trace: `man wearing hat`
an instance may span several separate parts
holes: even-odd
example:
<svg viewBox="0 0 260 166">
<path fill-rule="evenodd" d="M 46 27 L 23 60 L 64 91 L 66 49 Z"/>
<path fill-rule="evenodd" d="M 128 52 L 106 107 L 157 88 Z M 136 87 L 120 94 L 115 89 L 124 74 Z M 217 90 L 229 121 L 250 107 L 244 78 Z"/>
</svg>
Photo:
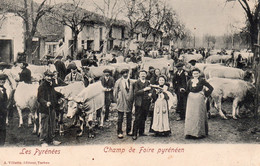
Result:
<svg viewBox="0 0 260 166">
<path fill-rule="evenodd" d="M 197 61 L 194 59 L 190 60 L 189 63 L 193 66 L 195 66 Z"/>
<path fill-rule="evenodd" d="M 59 78 L 62 80 L 64 80 L 67 73 L 66 74 L 67 71 L 65 70 L 67 70 L 65 65 L 64 62 L 59 59 L 57 59 L 54 63 L 56 69 L 58 73 L 57 73 Z"/>
<path fill-rule="evenodd" d="M 148 71 L 146 79 L 149 80 L 150 80 L 154 75 L 155 68 L 153 66 L 149 66 L 149 71 Z"/>
<path fill-rule="evenodd" d="M 7 78 L 7 75 L 3 74 L 0 74 L 0 146 L 3 146 L 5 142 L 6 136 L 6 123 L 7 107 L 7 102 L 8 102 L 6 90 L 4 86 L 5 82 Z"/>
<path fill-rule="evenodd" d="M 126 114 L 127 122 L 126 129 L 126 133 L 128 136 L 132 136 L 132 134 L 130 134 L 131 130 L 132 122 L 132 117 L 133 97 L 133 83 L 129 78 L 129 70 L 127 69 L 123 69 L 121 72 L 122 77 L 118 79 L 115 84 L 114 93 L 114 97 L 117 103 L 118 117 L 118 124 L 117 130 L 118 138 L 123 138 L 123 134 L 122 125 L 124 117 L 125 112 Z"/>
<path fill-rule="evenodd" d="M 84 80 L 84 84 L 86 88 L 90 83 L 92 80 L 89 75 L 89 67 L 85 66 L 82 66 L 82 75 Z"/>
<path fill-rule="evenodd" d="M 65 77 L 65 78 L 64 82 L 68 84 L 78 81 L 80 81 L 84 82 L 83 76 L 77 71 L 77 67 L 75 63 L 70 63 L 68 67 L 68 70 L 72 71 Z"/>
<path fill-rule="evenodd" d="M 197 61 L 194 59 L 193 59 L 189 61 L 190 66 L 191 65 L 188 72 L 188 79 L 186 80 L 189 80 L 192 76 L 192 70 L 196 68 L 195 66 Z"/>
<path fill-rule="evenodd" d="M 180 117 L 177 118 L 177 120 L 184 120 L 185 118 L 186 105 L 187 97 L 186 89 L 187 81 L 187 74 L 184 70 L 183 68 L 184 64 L 180 62 L 176 64 L 177 71 L 174 73 L 173 80 L 173 87 L 177 96 L 178 101 L 177 104 L 177 108 L 176 112 L 178 113 Z"/>
<path fill-rule="evenodd" d="M 23 62 L 21 68 L 22 69 L 21 73 L 19 73 L 20 78 L 20 82 L 22 82 L 22 81 L 29 84 L 31 83 L 31 71 L 27 68 L 28 64 L 29 63 Z"/>
<path fill-rule="evenodd" d="M 39 113 L 41 113 L 41 127 L 40 132 L 41 130 L 40 136 L 40 140 L 42 144 L 46 144 L 59 145 L 60 143 L 59 141 L 55 141 L 54 139 L 55 133 L 55 118 L 56 120 L 55 113 L 56 108 L 57 110 L 58 104 L 57 97 L 57 93 L 54 89 L 53 78 L 54 74 L 51 72 L 47 70 L 44 74 L 44 79 L 41 83 L 38 89 L 37 99 L 39 103 Z"/>
<path fill-rule="evenodd" d="M 131 139 L 135 140 L 137 139 L 137 135 L 139 132 L 139 136 L 146 136 L 145 131 L 145 123 L 149 109 L 151 102 L 151 95 L 150 91 L 151 89 L 150 84 L 148 80 L 146 80 L 147 74 L 148 73 L 144 70 L 140 70 L 142 71 L 139 71 L 139 78 L 136 82 L 134 88 L 135 107 L 135 119 L 133 127 L 133 138 Z"/>
<path fill-rule="evenodd" d="M 106 121 L 110 120 L 108 119 L 109 113 L 109 109 L 111 102 L 112 104 L 113 98 L 113 90 L 115 83 L 114 79 L 111 75 L 111 71 L 108 69 L 106 69 L 103 71 L 104 75 L 100 78 L 102 86 L 105 88 L 105 115 L 104 120 Z"/>
</svg>

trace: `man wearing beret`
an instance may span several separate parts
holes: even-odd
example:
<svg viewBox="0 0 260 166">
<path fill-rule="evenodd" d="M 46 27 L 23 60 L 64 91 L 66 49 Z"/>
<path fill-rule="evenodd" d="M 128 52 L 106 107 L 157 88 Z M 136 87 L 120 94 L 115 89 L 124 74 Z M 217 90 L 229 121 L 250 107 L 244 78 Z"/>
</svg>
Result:
<svg viewBox="0 0 260 166">
<path fill-rule="evenodd" d="M 113 98 L 113 90 L 115 83 L 114 79 L 111 75 L 111 71 L 108 69 L 106 69 L 103 71 L 104 75 L 100 78 L 102 86 L 105 88 L 105 115 L 104 119 L 105 121 L 109 121 L 108 117 L 109 115 L 109 109 L 111 102 L 112 104 Z"/>
<path fill-rule="evenodd" d="M 86 88 L 92 81 L 91 77 L 89 75 L 89 67 L 85 66 L 82 66 L 82 75 L 84 80 L 84 84 Z"/>
<path fill-rule="evenodd" d="M 4 74 L 0 74 L 0 146 L 3 146 L 5 142 L 6 136 L 6 123 L 7 107 L 7 97 L 6 90 L 4 86 L 5 82 L 7 78 L 8 77 Z"/>
<path fill-rule="evenodd" d="M 57 59 L 54 63 L 56 69 L 58 73 L 56 74 L 58 74 L 58 78 L 61 78 L 59 79 L 64 80 L 67 73 L 66 74 L 67 71 L 65 70 L 67 70 L 65 65 L 64 62 L 59 59 Z"/>
<path fill-rule="evenodd" d="M 123 138 L 122 124 L 123 122 L 124 117 L 124 113 L 126 113 L 127 122 L 126 129 L 126 133 L 128 136 L 132 136 L 132 134 L 130 134 L 131 130 L 132 122 L 132 117 L 133 97 L 133 83 L 129 78 L 129 70 L 127 69 L 123 69 L 121 72 L 122 77 L 117 80 L 115 84 L 114 91 L 114 96 L 117 103 L 118 117 L 118 125 L 117 130 L 118 138 Z"/>
<path fill-rule="evenodd" d="M 139 136 L 146 136 L 146 134 L 144 134 L 145 128 L 145 123 L 149 109 L 151 101 L 151 95 L 150 91 L 151 89 L 149 81 L 146 80 L 147 74 L 148 73 L 144 70 L 140 70 L 142 71 L 139 71 L 139 78 L 136 82 L 134 88 L 135 107 L 135 119 L 133 129 L 133 140 L 136 140 L 138 132 L 139 132 Z"/>
<path fill-rule="evenodd" d="M 180 62 L 176 64 L 177 71 L 174 73 L 173 80 L 173 87 L 177 96 L 178 101 L 177 104 L 177 108 L 176 112 L 179 114 L 179 118 L 178 116 L 177 120 L 184 120 L 185 118 L 186 105 L 187 97 L 186 89 L 187 81 L 187 74 L 184 70 L 183 68 L 184 64 Z"/>
<path fill-rule="evenodd" d="M 29 84 L 31 83 L 31 71 L 27 68 L 28 64 L 29 63 L 23 62 L 21 68 L 22 69 L 21 73 L 19 73 L 20 78 L 20 82 L 22 82 L 22 81 Z"/>
<path fill-rule="evenodd" d="M 149 80 L 150 80 L 154 75 L 155 68 L 153 66 L 149 66 L 149 71 L 148 71 L 146 79 Z"/>
<path fill-rule="evenodd" d="M 66 76 L 64 82 L 68 84 L 78 81 L 82 81 L 84 84 L 84 79 L 82 75 L 82 74 L 77 71 L 77 67 L 75 63 L 70 63 L 72 64 L 69 64 L 68 68 L 71 72 Z"/>
<path fill-rule="evenodd" d="M 54 74 L 50 71 L 46 71 L 44 74 L 44 79 L 41 83 L 38 89 L 37 99 L 40 105 L 39 106 L 39 113 L 41 113 L 41 127 L 40 132 L 41 130 L 40 136 L 40 140 L 42 144 L 46 144 L 59 145 L 60 143 L 59 141 L 55 141 L 54 139 L 55 133 L 55 118 L 56 120 L 55 113 L 56 108 L 57 110 L 58 104 L 57 97 L 57 93 L 54 89 L 53 78 Z"/>
</svg>

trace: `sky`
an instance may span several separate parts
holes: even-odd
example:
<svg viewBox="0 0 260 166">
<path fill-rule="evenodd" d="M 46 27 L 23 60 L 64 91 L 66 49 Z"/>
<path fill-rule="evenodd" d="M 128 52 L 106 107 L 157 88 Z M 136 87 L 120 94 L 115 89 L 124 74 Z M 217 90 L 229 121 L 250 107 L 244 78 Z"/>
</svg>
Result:
<svg viewBox="0 0 260 166">
<path fill-rule="evenodd" d="M 169 3 L 178 14 L 184 24 L 190 29 L 192 33 L 194 33 L 198 36 L 202 36 L 205 34 L 218 35 L 222 35 L 225 33 L 229 33 L 232 31 L 237 31 L 244 26 L 245 20 L 245 13 L 239 3 L 234 1 L 226 3 L 226 0 L 169 0 Z"/>
<path fill-rule="evenodd" d="M 206 34 L 210 34 L 213 35 L 218 36 L 222 35 L 226 33 L 230 33 L 239 31 L 245 24 L 245 13 L 240 5 L 237 1 L 227 2 L 224 0 L 165 0 L 177 13 L 179 15 L 180 19 L 186 26 L 195 36 L 199 36 L 201 37 Z M 88 2 L 94 1 L 99 4 L 103 1 L 101 0 L 85 0 L 85 4 L 84 7 L 89 10 L 94 8 Z M 56 3 L 63 2 L 67 2 L 71 0 L 49 0 Z M 34 0 L 40 2 L 43 0 Z M 255 0 L 250 0 L 253 1 Z"/>
</svg>

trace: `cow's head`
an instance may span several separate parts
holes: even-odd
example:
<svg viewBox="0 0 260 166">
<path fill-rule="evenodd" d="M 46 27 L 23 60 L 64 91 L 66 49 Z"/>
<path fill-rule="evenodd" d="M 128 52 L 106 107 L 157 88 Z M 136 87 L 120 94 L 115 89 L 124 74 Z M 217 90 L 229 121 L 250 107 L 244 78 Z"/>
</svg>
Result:
<svg viewBox="0 0 260 166">
<path fill-rule="evenodd" d="M 254 85 L 249 83 L 248 84 L 249 88 L 248 89 L 245 96 L 244 101 L 244 105 L 247 110 L 249 110 L 253 111 L 255 106 L 254 100 L 256 96 L 256 89 Z"/>
<path fill-rule="evenodd" d="M 254 84 L 255 80 L 254 73 L 251 71 L 247 70 L 246 72 L 245 70 L 244 80 L 249 82 L 253 84 Z"/>
<path fill-rule="evenodd" d="M 68 100 L 63 97 L 62 97 L 58 99 L 58 102 L 59 110 L 65 112 L 63 113 L 67 113 L 68 109 Z"/>
<path fill-rule="evenodd" d="M 78 110 L 78 103 L 72 100 L 68 101 L 68 110 L 67 117 L 69 118 L 73 118 L 76 114 Z"/>
</svg>

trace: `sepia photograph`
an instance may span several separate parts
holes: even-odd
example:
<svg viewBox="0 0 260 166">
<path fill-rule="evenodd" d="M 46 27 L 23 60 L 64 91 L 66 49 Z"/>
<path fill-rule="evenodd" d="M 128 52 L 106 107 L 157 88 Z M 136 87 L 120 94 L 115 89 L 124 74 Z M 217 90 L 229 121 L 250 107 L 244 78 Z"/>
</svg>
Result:
<svg viewBox="0 0 260 166">
<path fill-rule="evenodd" d="M 256 166 L 260 164 L 260 159 L 256 157 L 260 152 L 259 92 L 260 88 L 260 0 L 255 0 L 0 0 L 0 166 L 15 165 L 123 165 L 157 165 L 162 164 L 195 165 L 218 165 Z"/>
</svg>

